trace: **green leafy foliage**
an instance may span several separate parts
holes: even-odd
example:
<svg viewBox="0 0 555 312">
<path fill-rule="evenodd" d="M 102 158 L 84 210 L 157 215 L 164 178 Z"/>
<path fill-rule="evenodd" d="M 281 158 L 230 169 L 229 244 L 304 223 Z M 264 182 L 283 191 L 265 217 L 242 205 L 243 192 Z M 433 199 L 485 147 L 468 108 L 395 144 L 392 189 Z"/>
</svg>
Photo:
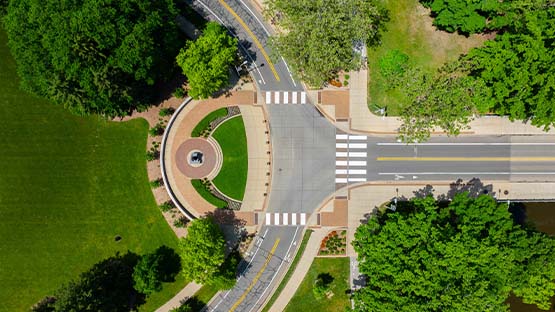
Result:
<svg viewBox="0 0 555 312">
<path fill-rule="evenodd" d="M 439 128 L 451 136 L 455 136 L 468 127 L 469 123 L 487 97 L 487 89 L 481 82 L 466 76 L 462 73 L 458 72 L 452 67 L 445 67 L 434 75 L 428 75 L 417 69 L 411 70 L 404 79 L 403 91 L 410 103 L 401 109 L 400 117 L 403 123 L 399 130 L 399 138 L 404 142 L 409 143 L 426 141 L 435 128 Z"/>
<path fill-rule="evenodd" d="M 133 287 L 133 281 L 132 277 L 134 265 L 137 263 L 138 256 L 132 253 L 128 253 L 124 255 L 117 255 L 104 260 L 96 264 L 89 270 L 81 274 L 78 279 L 71 282 L 65 285 L 55 293 L 56 301 L 54 304 L 55 311 L 129 311 L 144 301 L 144 297 L 139 294 Z"/>
<path fill-rule="evenodd" d="M 164 108 L 160 109 L 159 114 L 160 118 L 161 117 L 171 116 L 175 111 L 175 109 L 171 107 L 167 107 L 169 108 Z"/>
<path fill-rule="evenodd" d="M 473 200 L 464 193 L 456 196 L 448 206 L 440 207 L 432 197 L 421 198 L 399 203 L 396 212 L 387 212 L 374 217 L 357 229 L 353 244 L 360 262 L 360 271 L 367 276 L 367 286 L 354 293 L 355 311 L 508 311 L 504 303 L 511 291 L 528 303 L 533 303 L 544 309 L 549 308 L 549 300 L 555 293 L 555 243 L 553 238 L 515 224 L 506 204 L 498 204 L 493 197 L 483 195 Z"/>
<path fill-rule="evenodd" d="M 466 34 L 478 33 L 487 30 L 497 29 L 504 25 L 506 20 L 504 17 L 504 9 L 508 6 L 505 1 L 491 0 L 419 0 L 423 5 L 431 9 L 434 16 L 434 25 L 443 30 L 450 32 L 460 32 Z"/>
<path fill-rule="evenodd" d="M 238 265 L 241 260 L 241 257 L 238 251 L 235 250 L 227 256 L 224 262 L 220 267 L 218 273 L 214 277 L 209 283 L 210 285 L 219 290 L 226 290 L 230 289 L 234 287 L 236 283 L 237 273 L 237 269 Z"/>
<path fill-rule="evenodd" d="M 287 59 L 294 73 L 301 79 L 307 81 L 310 85 L 318 87 L 336 76 L 339 71 L 347 71 L 357 69 L 361 66 L 361 60 L 359 55 L 353 52 L 353 43 L 357 41 L 371 46 L 379 42 L 379 33 L 387 14 L 377 5 L 377 1 L 369 0 L 301 0 L 297 1 L 283 0 L 271 0 L 266 2 L 267 8 L 266 14 L 279 25 L 282 30 L 272 41 L 281 55 Z"/>
<path fill-rule="evenodd" d="M 32 93 L 62 104 L 74 113 L 81 114 L 97 113 L 112 117 L 125 115 L 134 108 L 144 109 L 152 99 L 152 86 L 154 82 L 163 78 L 174 66 L 172 61 L 177 53 L 178 32 L 175 23 L 176 11 L 172 0 L 157 1 L 141 0 L 118 1 L 74 0 L 62 2 L 56 1 L 23 0 L 10 2 L 5 20 L 5 25 L 9 40 L 9 46 L 16 61 L 22 88 Z"/>
<path fill-rule="evenodd" d="M 313 291 L 313 293 L 316 299 L 319 300 L 323 299 L 332 295 L 330 288 L 330 284 L 332 283 L 334 278 L 329 274 L 327 273 L 322 273 L 320 274 L 319 274 L 314 282 Z"/>
<path fill-rule="evenodd" d="M 180 242 L 180 254 L 182 259 L 183 269 L 183 274 L 186 278 L 202 284 L 211 281 L 218 272 L 220 266 L 224 263 L 225 257 L 224 249 L 225 243 L 223 233 L 214 220 L 212 216 L 193 220 L 188 228 L 188 234 Z"/>
<path fill-rule="evenodd" d="M 143 256 L 134 269 L 133 276 L 134 283 L 134 287 L 137 291 L 147 295 L 154 292 L 160 291 L 162 287 L 162 283 L 159 279 L 159 257 L 155 254 L 148 254 Z"/>
<path fill-rule="evenodd" d="M 161 246 L 154 252 L 142 256 L 137 264 L 134 268 L 133 274 L 134 288 L 139 292 L 148 295 L 154 292 L 159 292 L 162 288 L 162 282 L 170 282 L 175 280 L 175 275 L 180 271 L 181 267 L 179 255 L 172 249 L 165 246 Z"/>
<path fill-rule="evenodd" d="M 229 66 L 232 65 L 237 55 L 237 39 L 232 37 L 227 34 L 225 28 L 214 22 L 208 22 L 203 33 L 197 40 L 187 42 L 186 47 L 180 51 L 176 59 L 177 63 L 182 69 L 188 80 L 190 89 L 189 94 L 193 99 L 207 98 L 227 84 L 230 77 Z"/>
<path fill-rule="evenodd" d="M 389 51 L 383 56 L 379 59 L 379 66 L 380 72 L 385 79 L 386 79 L 388 84 L 388 88 L 394 88 L 398 86 L 401 82 L 404 75 L 407 69 L 408 65 L 409 56 L 397 49 Z"/>
<path fill-rule="evenodd" d="M 473 49 L 463 60 L 463 67 L 470 72 L 471 76 L 484 83 L 489 89 L 490 97 L 485 103 L 487 109 L 501 115 L 507 115 L 512 119 L 526 120 L 530 119 L 533 125 L 539 126 L 547 130 L 555 124 L 555 6 L 532 9 L 524 12 L 521 18 L 515 19 L 507 31 L 497 36 L 495 40 L 486 42 L 485 47 Z"/>
</svg>

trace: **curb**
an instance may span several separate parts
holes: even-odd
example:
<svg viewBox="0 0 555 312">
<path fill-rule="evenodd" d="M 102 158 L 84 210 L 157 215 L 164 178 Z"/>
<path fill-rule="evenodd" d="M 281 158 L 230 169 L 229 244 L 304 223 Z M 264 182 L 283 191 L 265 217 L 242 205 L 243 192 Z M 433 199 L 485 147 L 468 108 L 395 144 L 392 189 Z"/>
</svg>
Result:
<svg viewBox="0 0 555 312">
<path fill-rule="evenodd" d="M 163 182 L 165 186 L 169 196 L 174 205 L 180 210 L 182 214 L 190 220 L 196 219 L 196 217 L 191 213 L 177 200 L 173 190 L 170 185 L 166 174 L 165 153 L 167 139 L 170 131 L 175 120 L 180 113 L 192 99 L 191 97 L 187 97 L 182 103 L 175 112 L 170 119 L 164 133 L 162 140 L 160 152 L 160 167 L 162 175 Z"/>
</svg>

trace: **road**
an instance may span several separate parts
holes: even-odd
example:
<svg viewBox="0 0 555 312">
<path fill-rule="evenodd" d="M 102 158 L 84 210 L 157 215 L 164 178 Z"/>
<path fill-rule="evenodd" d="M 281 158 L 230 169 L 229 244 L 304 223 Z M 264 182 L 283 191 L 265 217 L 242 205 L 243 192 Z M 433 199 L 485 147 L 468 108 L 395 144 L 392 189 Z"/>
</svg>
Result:
<svg viewBox="0 0 555 312">
<path fill-rule="evenodd" d="M 206 18 L 217 21 L 227 27 L 239 40 L 260 94 L 269 94 L 264 100 L 267 104 L 273 153 L 272 180 L 267 213 L 312 213 L 326 197 L 347 184 L 373 180 L 456 180 L 460 178 L 539 180 L 555 180 L 555 143 L 551 137 L 533 138 L 535 144 L 512 144 L 517 143 L 530 143 L 531 137 L 467 137 L 454 139 L 434 138 L 428 144 L 410 145 L 401 144 L 386 138 L 346 135 L 339 132 L 307 101 L 301 84 L 294 80 L 283 58 L 272 58 L 268 43 L 272 30 L 247 0 L 188 0 L 194 9 Z M 292 225 L 290 220 L 286 226 L 263 226 L 257 236 L 255 246 L 243 264 L 243 272 L 234 289 L 221 294 L 208 305 L 207 311 L 259 311 L 266 298 L 272 293 L 293 255 L 302 237 L 304 225 Z M 281 91 L 269 93 L 264 91 Z"/>
</svg>

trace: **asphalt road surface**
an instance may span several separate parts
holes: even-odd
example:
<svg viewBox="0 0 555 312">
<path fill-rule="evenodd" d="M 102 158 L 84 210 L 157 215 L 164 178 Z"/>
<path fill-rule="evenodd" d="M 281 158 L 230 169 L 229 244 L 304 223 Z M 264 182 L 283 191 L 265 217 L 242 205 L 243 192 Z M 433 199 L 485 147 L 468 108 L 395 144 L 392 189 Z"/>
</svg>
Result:
<svg viewBox="0 0 555 312">
<path fill-rule="evenodd" d="M 260 94 L 267 95 L 266 100 L 268 110 L 273 154 L 271 191 L 267 213 L 312 213 L 324 199 L 333 193 L 335 189 L 353 183 L 375 180 L 393 181 L 418 180 L 440 180 L 455 181 L 460 178 L 467 180 L 471 178 L 528 181 L 555 181 L 555 142 L 552 137 L 489 137 L 435 138 L 424 144 L 411 145 L 401 144 L 389 138 L 358 136 L 351 136 L 338 132 L 300 93 L 304 91 L 301 84 L 294 80 L 285 61 L 280 57 L 275 57 L 268 44 L 272 30 L 247 0 L 186 0 L 195 10 L 208 19 L 217 21 L 227 27 L 230 32 L 239 39 L 241 51 L 248 62 L 247 68 L 253 76 Z M 289 225 L 283 226 L 263 226 L 256 239 L 255 246 L 242 264 L 242 274 L 234 288 L 215 297 L 207 307 L 208 311 L 259 311 L 266 298 L 272 294 L 295 252 L 302 237 L 304 225 Z M 287 103 L 296 105 L 278 105 L 273 102 Z"/>
</svg>

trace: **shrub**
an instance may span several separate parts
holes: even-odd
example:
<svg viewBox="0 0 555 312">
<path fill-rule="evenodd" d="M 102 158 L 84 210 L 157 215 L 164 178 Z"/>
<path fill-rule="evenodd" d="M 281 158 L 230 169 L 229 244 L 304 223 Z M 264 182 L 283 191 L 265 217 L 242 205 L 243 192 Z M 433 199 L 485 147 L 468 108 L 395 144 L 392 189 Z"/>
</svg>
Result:
<svg viewBox="0 0 555 312">
<path fill-rule="evenodd" d="M 164 117 L 172 115 L 175 111 L 175 109 L 170 107 L 168 108 L 164 108 L 160 109 L 159 114 L 159 116 Z"/>
<path fill-rule="evenodd" d="M 180 216 L 180 217 L 174 220 L 173 225 L 177 228 L 184 228 L 187 224 L 190 221 L 184 216 Z"/>
<path fill-rule="evenodd" d="M 147 161 L 153 161 L 159 159 L 160 155 L 160 153 L 157 148 L 157 145 L 154 146 L 153 145 L 149 151 L 147 151 L 146 156 Z"/>
<path fill-rule="evenodd" d="M 160 291 L 162 288 L 162 284 L 159 278 L 159 259 L 158 255 L 154 254 L 148 254 L 143 256 L 136 266 L 135 266 L 133 274 L 134 288 L 139 292 L 147 295 L 156 292 Z"/>
<path fill-rule="evenodd" d="M 153 188 L 157 188 L 161 186 L 162 186 L 163 180 L 160 178 L 150 181 L 150 186 Z"/>
<path fill-rule="evenodd" d="M 316 299 L 319 300 L 323 299 L 330 296 L 331 294 L 330 285 L 333 280 L 333 277 L 328 273 L 323 273 L 319 274 L 314 283 L 313 289 L 313 293 Z"/>
<path fill-rule="evenodd" d="M 149 129 L 149 135 L 153 137 L 158 136 L 163 134 L 165 129 L 165 126 L 163 122 L 158 122 L 155 126 Z"/>
<path fill-rule="evenodd" d="M 181 99 L 185 97 L 186 92 L 185 91 L 182 87 L 177 87 L 179 88 L 176 88 L 174 92 L 172 94 L 174 97 L 179 98 Z"/>
<path fill-rule="evenodd" d="M 163 212 L 167 212 L 175 208 L 172 202 L 170 200 L 159 205 L 160 210 Z"/>
<path fill-rule="evenodd" d="M 172 312 L 193 312 L 193 308 L 186 302 L 180 306 L 169 311 Z"/>
</svg>

